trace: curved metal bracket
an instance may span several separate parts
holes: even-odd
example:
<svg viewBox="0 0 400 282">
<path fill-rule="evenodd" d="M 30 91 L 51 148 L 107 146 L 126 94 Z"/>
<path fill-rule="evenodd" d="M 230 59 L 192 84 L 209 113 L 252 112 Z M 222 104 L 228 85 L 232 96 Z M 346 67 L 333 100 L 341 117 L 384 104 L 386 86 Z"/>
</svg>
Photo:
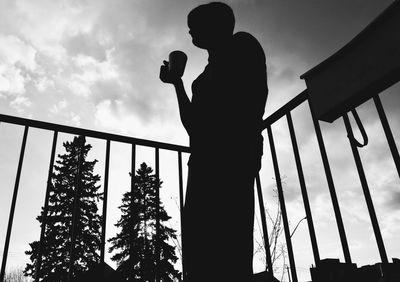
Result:
<svg viewBox="0 0 400 282">
<path fill-rule="evenodd" d="M 351 143 L 357 147 L 361 148 L 367 145 L 368 143 L 368 137 L 363 125 L 360 119 L 356 110 L 354 109 L 350 111 L 353 115 L 357 125 L 359 129 L 363 139 L 363 143 L 360 143 L 354 136 L 352 132 L 348 134 L 348 137 Z"/>
</svg>

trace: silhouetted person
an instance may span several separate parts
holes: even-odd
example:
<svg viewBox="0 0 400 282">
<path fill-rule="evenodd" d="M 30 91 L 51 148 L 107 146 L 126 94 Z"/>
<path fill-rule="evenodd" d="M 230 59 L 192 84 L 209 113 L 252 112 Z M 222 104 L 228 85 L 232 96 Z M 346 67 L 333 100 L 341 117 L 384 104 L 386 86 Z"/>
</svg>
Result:
<svg viewBox="0 0 400 282">
<path fill-rule="evenodd" d="M 168 62 L 164 61 L 160 71 L 160 79 L 175 86 L 182 123 L 190 137 L 191 157 L 190 155 L 188 182 L 184 210 L 183 236 L 185 268 L 187 275 L 185 282 L 228 281 L 250 281 L 252 276 L 254 201 L 254 179 L 261 166 L 262 146 L 261 124 L 268 92 L 265 57 L 262 47 L 252 35 L 242 32 L 233 34 L 235 19 L 231 8 L 224 3 L 213 2 L 196 8 L 188 14 L 188 25 L 193 44 L 209 52 L 209 62 L 205 69 L 192 84 L 192 102 L 187 96 L 180 76 L 168 70 Z"/>
</svg>

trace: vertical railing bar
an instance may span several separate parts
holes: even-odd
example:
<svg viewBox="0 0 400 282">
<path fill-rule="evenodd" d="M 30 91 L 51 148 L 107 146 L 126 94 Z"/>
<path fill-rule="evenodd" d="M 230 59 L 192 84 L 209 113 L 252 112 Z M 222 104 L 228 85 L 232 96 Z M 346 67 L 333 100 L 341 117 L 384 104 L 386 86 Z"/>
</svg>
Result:
<svg viewBox="0 0 400 282">
<path fill-rule="evenodd" d="M 367 181 L 365 174 L 360 156 L 357 148 L 355 144 L 349 139 L 352 151 L 356 165 L 361 184 L 366 202 L 374 232 L 379 251 L 382 263 L 387 265 L 388 260 L 382 237 L 379 226 L 374 207 L 370 193 Z M 349 138 L 353 138 L 353 133 L 348 115 L 346 112 L 343 116 L 343 118 L 347 133 Z"/>
<path fill-rule="evenodd" d="M 184 251 L 183 232 L 184 234 L 183 227 L 183 220 L 184 212 L 183 214 L 184 204 L 184 200 L 183 181 L 182 160 L 182 152 L 178 150 L 178 162 L 179 182 L 179 199 L 180 215 L 181 235 L 181 246 L 182 266 L 183 281 L 184 281 L 186 277 L 185 270 L 184 255 Z"/>
<path fill-rule="evenodd" d="M 395 163 L 396 167 L 399 176 L 400 178 L 400 158 L 398 150 L 391 130 L 386 116 L 385 112 L 378 94 L 373 97 L 373 99 L 380 119 L 386 136 L 393 159 Z"/>
<path fill-rule="evenodd" d="M 156 257 L 156 282 L 160 281 L 160 251 L 160 195 L 159 190 L 160 186 L 158 184 L 160 180 L 159 167 L 159 149 L 157 146 L 155 149 L 155 157 L 156 177 L 157 184 L 156 195 L 156 208 L 157 206 L 156 213 L 156 247 L 155 251 Z"/>
<path fill-rule="evenodd" d="M 29 127 L 25 126 L 22 143 L 21 148 L 20 155 L 17 172 L 15 183 L 12 200 L 10 211 L 8 224 L 5 242 L 3 252 L 2 264 L 1 268 L 0 277 L 0 281 L 4 281 L 5 276 L 6 266 L 7 259 L 11 233 L 15 209 L 19 186 L 20 178 L 23 162 L 25 150 L 28 131 Z"/>
<path fill-rule="evenodd" d="M 289 226 L 284 197 L 281 180 L 280 178 L 279 167 L 275 148 L 274 141 L 271 128 L 271 124 L 267 128 L 269 141 L 270 145 L 271 154 L 274 168 L 276 181 L 278 192 L 281 208 L 283 222 L 286 240 L 288 254 L 289 258 L 290 266 L 293 282 L 298 282 L 295 263 L 292 245 L 290 234 Z"/>
<path fill-rule="evenodd" d="M 104 261 L 105 255 L 106 225 L 107 213 L 108 193 L 109 171 L 110 149 L 110 141 L 111 140 L 107 139 L 106 144 L 106 151 L 105 166 L 104 179 L 103 200 L 102 222 L 101 244 L 100 257 L 100 262 L 103 263 Z"/>
<path fill-rule="evenodd" d="M 78 168 L 76 174 L 75 183 L 74 198 L 73 209 L 71 229 L 70 256 L 69 265 L 68 278 L 68 282 L 71 282 L 73 279 L 74 266 L 75 258 L 75 247 L 77 232 L 77 227 L 79 220 L 79 204 L 80 200 L 81 180 L 81 174 L 84 155 L 85 141 L 85 136 L 78 136 L 79 140 L 80 148 L 78 160 Z"/>
<path fill-rule="evenodd" d="M 346 236 L 343 222 L 339 206 L 332 175 L 327 155 L 322 135 L 319 123 L 314 113 L 310 103 L 309 102 L 309 106 L 312 118 L 317 139 L 324 168 L 325 174 L 327 181 L 330 194 L 335 216 L 341 242 L 344 258 L 346 263 L 351 263 L 351 257 L 347 240 Z"/>
<path fill-rule="evenodd" d="M 130 219 L 131 221 L 130 226 L 129 243 L 130 241 L 129 248 L 129 257 L 130 261 L 132 264 L 132 270 L 134 266 L 134 261 L 133 259 L 135 255 L 134 249 L 135 237 L 134 227 L 135 225 L 133 211 L 135 210 L 134 207 L 134 198 L 133 200 L 135 185 L 136 163 L 136 144 L 132 144 L 131 151 L 131 180 L 130 201 L 130 212 L 131 210 Z M 145 249 L 146 247 L 146 243 L 144 247 Z"/>
<path fill-rule="evenodd" d="M 258 199 L 261 218 L 262 224 L 263 237 L 265 252 L 266 252 L 267 270 L 269 271 L 269 275 L 273 277 L 273 268 L 270 250 L 269 240 L 268 233 L 266 216 L 265 211 L 264 203 L 260 178 L 259 174 L 257 174 L 256 177 L 256 184 Z"/>
<path fill-rule="evenodd" d="M 319 264 L 320 259 L 318 247 L 316 237 L 314 225 L 313 223 L 311 210 L 308 195 L 303 172 L 298 146 L 294 129 L 292 117 L 290 111 L 286 115 L 292 144 L 296 165 L 298 173 L 299 181 L 302 194 L 303 202 L 307 219 L 309 232 L 310 237 L 313 251 L 314 259 L 316 266 Z"/>
<path fill-rule="evenodd" d="M 42 262 L 43 242 L 45 238 L 45 233 L 47 221 L 48 209 L 51 185 L 52 175 L 54 163 L 56 148 L 57 141 L 58 135 L 58 131 L 54 131 L 52 147 L 48 173 L 47 184 L 44 204 L 43 211 L 41 229 L 39 244 L 38 253 L 38 257 L 36 265 L 35 278 L 35 282 L 39 282 L 41 264 Z"/>
</svg>

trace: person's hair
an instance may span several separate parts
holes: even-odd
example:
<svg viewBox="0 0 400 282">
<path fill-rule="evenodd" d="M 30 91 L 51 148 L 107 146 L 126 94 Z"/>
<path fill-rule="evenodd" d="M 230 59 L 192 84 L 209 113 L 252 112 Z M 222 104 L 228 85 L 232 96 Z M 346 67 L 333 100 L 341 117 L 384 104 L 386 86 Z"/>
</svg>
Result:
<svg viewBox="0 0 400 282">
<path fill-rule="evenodd" d="M 232 8 L 228 5 L 224 3 L 220 2 L 209 2 L 211 3 L 201 5 L 195 8 L 189 13 L 188 18 L 188 22 L 189 26 L 201 26 L 212 29 L 220 31 L 226 33 L 233 34 L 235 23 L 235 19 L 234 14 Z"/>
</svg>

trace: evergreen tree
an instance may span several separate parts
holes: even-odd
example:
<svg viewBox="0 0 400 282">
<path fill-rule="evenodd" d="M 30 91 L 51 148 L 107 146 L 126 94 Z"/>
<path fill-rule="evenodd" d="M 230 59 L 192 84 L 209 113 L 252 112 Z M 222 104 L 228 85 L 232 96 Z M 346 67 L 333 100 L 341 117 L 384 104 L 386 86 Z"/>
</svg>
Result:
<svg viewBox="0 0 400 282">
<path fill-rule="evenodd" d="M 74 276 L 87 270 L 92 266 L 100 262 L 100 257 L 98 253 L 101 243 L 101 222 L 102 218 L 98 213 L 97 203 L 102 199 L 102 195 L 99 191 L 100 185 L 96 185 L 100 179 L 100 175 L 93 175 L 93 169 L 98 160 L 87 161 L 86 157 L 92 146 L 85 143 L 85 137 L 74 137 L 73 141 L 63 143 L 66 153 L 58 156 L 51 177 L 49 200 L 44 237 L 42 244 L 42 260 L 39 275 L 40 281 L 67 281 L 71 252 L 72 225 L 73 219 L 73 210 L 77 211 L 76 215 L 74 261 Z M 31 263 L 26 264 L 24 275 L 35 277 L 36 273 L 36 265 L 38 261 L 39 241 L 30 242 L 31 250 L 25 252 L 30 256 Z M 44 208 L 43 207 L 41 213 L 36 219 L 43 225 Z M 76 203 L 75 198 L 79 199 Z"/>
<path fill-rule="evenodd" d="M 114 225 L 122 230 L 114 237 L 108 240 L 113 245 L 109 248 L 109 252 L 119 251 L 110 258 L 117 263 L 118 269 L 128 281 L 154 281 L 157 274 L 161 281 L 177 281 L 181 274 L 175 269 L 173 264 L 177 262 L 177 257 L 175 253 L 175 247 L 169 244 L 169 239 L 176 239 L 176 231 L 164 225 L 170 219 L 160 201 L 159 213 L 160 231 L 158 235 L 160 247 L 160 263 L 158 267 L 156 265 L 156 229 L 157 203 L 157 191 L 161 186 L 162 182 L 158 180 L 151 167 L 147 167 L 146 163 L 142 163 L 134 178 L 134 188 L 132 193 L 131 191 L 124 193 L 122 200 L 122 204 L 119 208 L 122 213 L 120 220 Z"/>
</svg>

